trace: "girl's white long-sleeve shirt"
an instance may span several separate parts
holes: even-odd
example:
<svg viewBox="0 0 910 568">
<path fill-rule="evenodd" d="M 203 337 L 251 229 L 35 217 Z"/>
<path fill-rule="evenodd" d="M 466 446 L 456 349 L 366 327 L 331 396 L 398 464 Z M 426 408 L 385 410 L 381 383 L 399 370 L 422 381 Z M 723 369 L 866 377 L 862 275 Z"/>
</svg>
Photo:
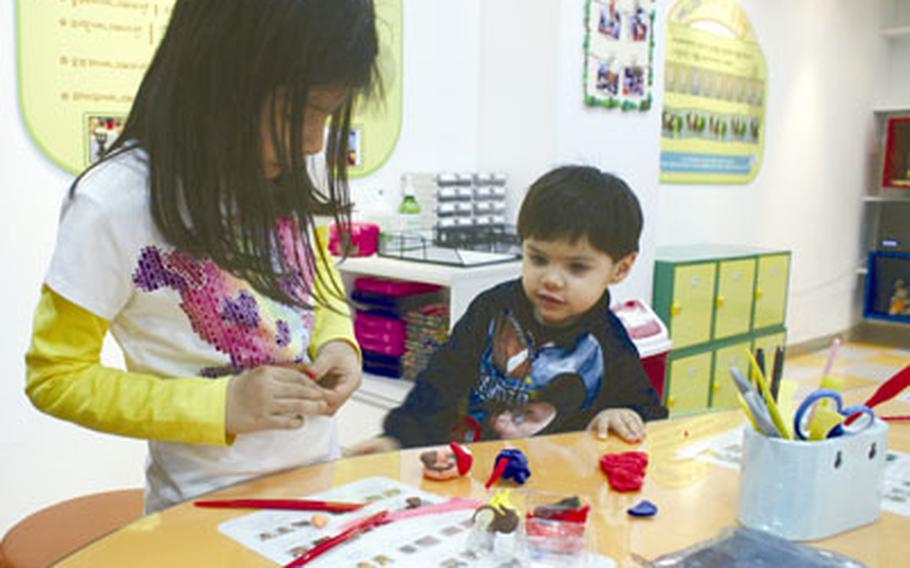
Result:
<svg viewBox="0 0 910 568">
<path fill-rule="evenodd" d="M 144 154 L 136 149 L 96 168 L 81 180 L 74 194 L 64 200 L 57 242 L 36 314 L 31 347 L 27 356 L 27 391 L 34 404 L 45 412 L 96 430 L 150 440 L 146 469 L 146 510 L 150 512 L 239 481 L 279 470 L 332 459 L 339 455 L 334 418 L 309 415 L 299 430 L 272 430 L 230 437 L 224 430 L 228 378 L 232 375 L 263 364 L 307 364 L 323 344 L 340 339 L 357 347 L 345 301 L 335 297 L 332 308 L 303 310 L 271 300 L 209 260 L 195 258 L 167 244 L 156 229 L 149 212 L 148 175 Z M 298 293 L 306 294 L 330 278 L 338 282 L 338 273 L 317 260 L 325 281 L 308 271 L 300 259 L 314 252 L 301 249 L 291 234 L 293 223 L 282 225 L 281 253 L 296 263 L 301 276 Z M 100 364 L 101 344 L 109 330 L 124 352 L 127 371 L 105 367 Z"/>
</svg>

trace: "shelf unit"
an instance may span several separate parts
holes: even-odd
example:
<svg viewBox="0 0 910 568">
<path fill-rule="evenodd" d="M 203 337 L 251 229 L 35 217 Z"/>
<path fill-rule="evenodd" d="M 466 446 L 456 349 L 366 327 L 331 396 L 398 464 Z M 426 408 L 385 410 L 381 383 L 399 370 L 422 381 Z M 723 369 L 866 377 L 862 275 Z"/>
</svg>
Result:
<svg viewBox="0 0 910 568">
<path fill-rule="evenodd" d="M 359 276 L 370 276 L 415 281 L 443 286 L 443 296 L 449 307 L 449 323 L 452 327 L 463 314 L 472 300 L 481 292 L 499 283 L 519 277 L 521 272 L 521 260 L 489 265 L 463 268 L 375 256 L 344 259 L 336 265 L 347 291 L 352 289 L 353 280 Z M 345 447 L 381 433 L 384 416 L 403 402 L 414 383 L 410 381 L 392 379 L 364 373 L 362 385 L 339 411 L 339 439 Z"/>
<path fill-rule="evenodd" d="M 910 189 L 883 188 L 882 179 L 882 170 L 884 163 L 883 151 L 888 120 L 892 118 L 910 117 L 910 105 L 905 106 L 889 105 L 876 107 L 874 113 L 876 140 L 872 155 L 868 184 L 869 191 L 862 197 L 864 216 L 861 253 L 862 257 L 858 263 L 857 275 L 863 276 L 867 275 L 866 258 L 869 251 L 880 249 L 881 227 L 882 218 L 904 209 L 910 212 Z"/>
</svg>

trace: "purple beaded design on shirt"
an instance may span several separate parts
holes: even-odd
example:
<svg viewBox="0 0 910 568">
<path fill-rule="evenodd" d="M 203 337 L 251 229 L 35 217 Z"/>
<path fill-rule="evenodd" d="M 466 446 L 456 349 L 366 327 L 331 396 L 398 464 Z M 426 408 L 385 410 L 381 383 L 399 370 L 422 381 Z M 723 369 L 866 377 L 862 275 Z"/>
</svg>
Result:
<svg viewBox="0 0 910 568">
<path fill-rule="evenodd" d="M 294 339 L 292 326 L 286 318 L 291 316 L 298 321 L 303 333 L 307 336 L 313 331 L 313 311 L 279 307 L 274 302 L 260 307 L 257 297 L 245 282 L 221 270 L 209 259 L 198 260 L 180 251 L 163 251 L 153 245 L 142 249 L 133 277 L 134 284 L 142 291 L 151 292 L 161 289 L 173 289 L 181 295 L 180 306 L 197 335 L 216 349 L 230 357 L 229 365 L 202 369 L 201 376 L 219 376 L 233 373 L 265 364 L 284 363 L 303 363 L 306 359 L 306 344 L 301 345 L 296 352 L 287 352 Z M 289 293 L 305 301 L 310 301 L 309 291 L 314 280 L 306 262 L 306 251 L 298 239 L 293 238 L 294 224 L 286 222 L 280 225 L 278 244 L 286 263 L 293 271 L 294 278 L 281 284 Z"/>
</svg>

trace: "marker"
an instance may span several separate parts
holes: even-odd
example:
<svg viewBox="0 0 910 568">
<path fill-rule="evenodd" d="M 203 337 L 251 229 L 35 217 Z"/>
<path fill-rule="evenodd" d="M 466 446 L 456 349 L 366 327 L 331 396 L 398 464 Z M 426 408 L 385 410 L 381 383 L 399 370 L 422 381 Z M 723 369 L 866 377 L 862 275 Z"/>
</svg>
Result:
<svg viewBox="0 0 910 568">
<path fill-rule="evenodd" d="M 785 352 L 783 346 L 777 346 L 775 350 L 774 361 L 770 388 L 772 398 L 777 402 L 779 402 L 779 391 L 782 378 Z"/>
</svg>

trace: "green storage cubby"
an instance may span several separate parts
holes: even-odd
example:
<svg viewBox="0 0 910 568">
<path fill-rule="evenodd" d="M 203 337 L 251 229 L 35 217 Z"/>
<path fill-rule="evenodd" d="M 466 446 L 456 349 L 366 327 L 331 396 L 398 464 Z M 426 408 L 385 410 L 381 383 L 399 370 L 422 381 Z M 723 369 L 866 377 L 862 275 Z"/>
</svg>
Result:
<svg viewBox="0 0 910 568">
<path fill-rule="evenodd" d="M 776 326 L 783 325 L 786 312 L 790 257 L 788 253 L 763 256 L 759 257 L 755 293 L 755 308 L 752 328 L 757 330 Z"/>
<path fill-rule="evenodd" d="M 723 339 L 744 334 L 749 332 L 752 313 L 756 266 L 756 259 L 749 258 L 745 259 L 719 261 L 719 276 L 715 301 L 714 339 Z"/>
<path fill-rule="evenodd" d="M 712 352 L 704 352 L 676 358 L 670 362 L 666 403 L 671 415 L 672 416 L 697 412 L 702 410 L 708 406 L 709 398 L 709 387 L 711 379 Z"/>
<path fill-rule="evenodd" d="M 735 367 L 745 374 L 748 368 L 748 359 L 746 353 L 751 347 L 752 341 L 745 340 L 723 347 L 717 348 L 714 352 L 714 366 L 712 374 L 713 380 L 711 390 L 712 397 L 710 403 L 712 409 L 730 409 L 738 407 L 737 396 L 738 392 L 730 376 L 729 367 Z"/>
<path fill-rule="evenodd" d="M 783 345 L 786 337 L 785 321 L 790 265 L 790 252 L 723 245 L 693 245 L 657 248 L 652 304 L 657 314 L 667 324 L 672 345 L 667 374 L 665 402 L 674 415 L 698 412 L 710 407 L 720 409 L 735 408 L 738 404 L 728 370 L 732 364 L 746 371 L 746 348 L 763 347 L 770 367 L 776 345 Z"/>
</svg>

